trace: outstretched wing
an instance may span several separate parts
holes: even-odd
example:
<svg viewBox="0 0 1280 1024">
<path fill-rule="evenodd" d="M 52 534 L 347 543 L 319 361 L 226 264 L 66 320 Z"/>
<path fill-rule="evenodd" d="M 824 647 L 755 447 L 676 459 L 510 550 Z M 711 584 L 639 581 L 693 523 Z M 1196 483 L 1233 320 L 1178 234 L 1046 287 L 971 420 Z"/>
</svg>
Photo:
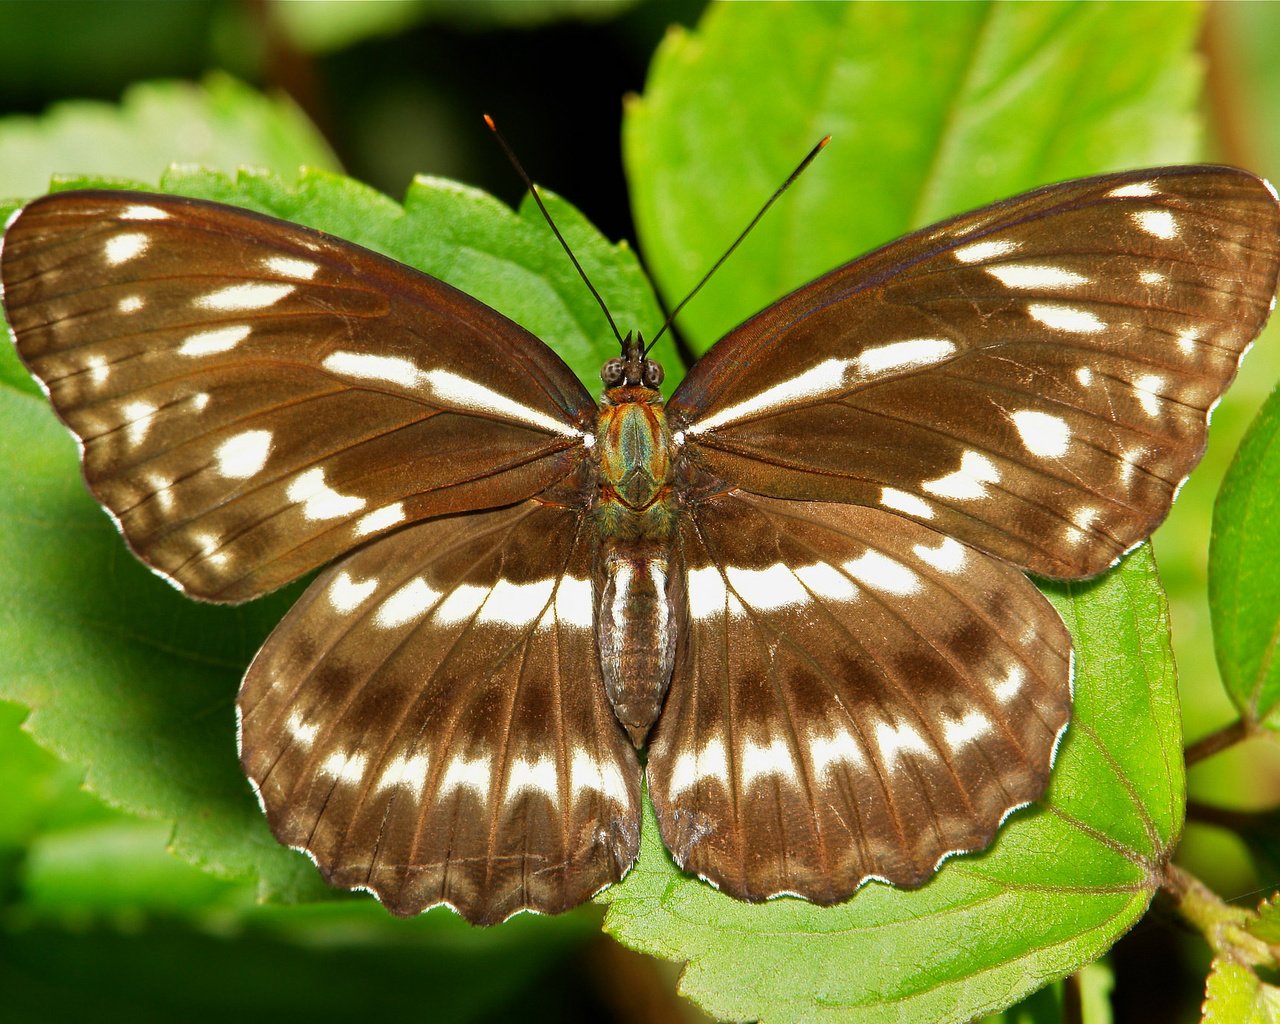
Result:
<svg viewBox="0 0 1280 1024">
<path fill-rule="evenodd" d="M 531 500 L 512 507 L 417 523 L 369 545 L 323 572 L 272 635 L 246 674 L 239 700 L 242 762 L 279 840 L 307 851 L 334 885 L 369 889 L 396 914 L 411 914 L 446 903 L 475 923 L 495 923 L 523 909 L 552 913 L 570 908 L 624 875 L 638 851 L 640 767 L 605 697 L 593 635 L 588 524 L 585 514 Z"/>
<path fill-rule="evenodd" d="M 1207 417 L 1269 313 L 1280 268 L 1280 206 L 1269 184 L 1245 172 L 1225 167 L 1175 167 L 1108 175 L 1050 186 L 917 232 L 810 283 L 734 330 L 693 367 L 668 405 L 683 456 L 733 486 L 776 497 L 841 501 L 892 510 L 1042 575 L 1075 579 L 1100 572 L 1161 523 L 1179 486 L 1204 451 Z"/>
<path fill-rule="evenodd" d="M 128 192 L 88 191 L 49 195 L 24 207 L 7 229 L 1 262 L 5 308 L 19 353 L 81 445 L 86 480 L 141 560 L 193 597 L 235 602 L 261 595 L 387 529 L 445 512 L 500 506 L 530 497 L 573 469 L 594 418 L 594 402 L 562 361 L 532 335 L 485 305 L 445 284 L 362 248 L 295 225 L 213 203 Z"/>
<path fill-rule="evenodd" d="M 1009 812 L 1041 795 L 1070 707 L 1070 637 L 1052 606 L 1017 568 L 920 525 L 879 510 L 852 505 L 782 501 L 737 492 L 695 506 L 684 519 L 679 545 L 687 575 L 688 629 L 664 708 L 649 744 L 647 778 L 663 839 L 677 862 L 739 899 L 758 900 L 789 892 L 823 904 L 843 901 L 871 876 L 908 886 L 927 880 L 946 854 L 985 848 Z"/>
</svg>

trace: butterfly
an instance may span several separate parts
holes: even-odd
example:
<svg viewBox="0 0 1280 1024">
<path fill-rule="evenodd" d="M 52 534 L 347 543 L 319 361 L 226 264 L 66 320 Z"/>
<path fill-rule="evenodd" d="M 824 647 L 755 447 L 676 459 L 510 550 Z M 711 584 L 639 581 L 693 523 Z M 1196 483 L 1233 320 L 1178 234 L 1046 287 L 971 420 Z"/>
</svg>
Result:
<svg viewBox="0 0 1280 1024">
<path fill-rule="evenodd" d="M 225 205 L 129 191 L 70 191 L 33 200 L 10 221 L 0 258 L 4 305 L 18 352 L 80 444 L 86 482 L 140 560 L 187 595 L 212 602 L 245 602 L 325 565 L 249 666 L 237 701 L 241 762 L 278 840 L 308 852 L 332 885 L 369 890 L 397 915 L 446 903 L 473 923 L 495 923 L 523 910 L 562 912 L 623 877 L 638 854 L 643 775 L 666 847 L 680 866 L 744 901 L 791 894 L 825 905 L 844 901 L 869 877 L 908 887 L 925 882 L 949 854 L 985 849 L 1008 814 L 1041 796 L 1071 711 L 1071 636 L 1027 574 L 1078 580 L 1103 572 L 1156 528 L 1204 448 L 1208 415 L 1269 315 L 1280 269 L 1280 203 L 1267 183 L 1232 167 L 1182 166 L 1105 175 L 1049 186 L 928 227 L 823 275 L 731 330 L 663 401 L 661 368 L 632 334 L 605 367 L 599 404 L 549 347 L 506 317 L 447 284 L 341 239 Z"/>
</svg>

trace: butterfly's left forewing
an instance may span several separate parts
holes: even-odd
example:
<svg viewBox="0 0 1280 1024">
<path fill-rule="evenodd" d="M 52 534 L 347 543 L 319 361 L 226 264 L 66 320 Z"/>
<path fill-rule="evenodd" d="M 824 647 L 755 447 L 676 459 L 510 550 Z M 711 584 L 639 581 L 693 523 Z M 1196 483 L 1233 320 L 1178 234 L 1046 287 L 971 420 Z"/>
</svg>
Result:
<svg viewBox="0 0 1280 1024">
<path fill-rule="evenodd" d="M 494 924 L 523 909 L 552 913 L 573 907 L 624 874 L 638 853 L 640 765 L 605 697 L 592 628 L 591 543 L 585 512 L 530 500 L 509 508 L 434 520 L 410 526 L 347 557 L 321 575 L 271 636 L 246 675 L 240 696 L 242 760 L 278 839 L 310 853 L 332 884 L 371 889 L 394 913 L 410 914 L 447 903 L 473 922 Z"/>
<path fill-rule="evenodd" d="M 582 459 L 595 404 L 565 364 L 527 331 L 457 289 L 365 249 L 288 223 L 212 203 L 131 192 L 67 192 L 44 197 L 24 207 L 7 229 L 1 263 L 6 308 L 20 356 L 47 390 L 55 409 L 80 441 L 86 480 L 141 560 L 192 596 L 224 602 L 253 598 L 388 530 L 435 514 L 503 505 L 529 497 L 570 472 Z"/>
<path fill-rule="evenodd" d="M 671 420 L 687 460 L 734 486 L 768 496 L 858 503 L 914 519 L 1044 576 L 1078 578 L 1099 573 L 1156 527 L 1205 446 L 1207 414 L 1230 382 L 1242 354 L 1268 318 L 1280 270 L 1280 206 L 1267 183 L 1235 168 L 1179 167 L 1108 175 L 1055 185 L 964 215 L 896 241 L 803 287 L 733 331 L 695 365 L 669 402 Z"/>
</svg>

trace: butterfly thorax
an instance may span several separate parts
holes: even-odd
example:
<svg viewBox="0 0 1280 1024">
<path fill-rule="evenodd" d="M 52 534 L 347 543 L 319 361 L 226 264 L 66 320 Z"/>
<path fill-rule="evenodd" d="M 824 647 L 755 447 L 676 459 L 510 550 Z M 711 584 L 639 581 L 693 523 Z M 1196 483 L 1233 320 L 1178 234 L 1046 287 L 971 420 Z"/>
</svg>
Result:
<svg viewBox="0 0 1280 1024">
<path fill-rule="evenodd" d="M 606 689 L 616 715 L 638 747 L 656 719 L 671 676 L 677 632 L 672 551 L 675 522 L 671 434 L 660 394 L 647 386 L 627 384 L 608 389 L 602 399 L 596 434 L 599 465 L 599 489 L 594 512 L 599 538 L 595 571 L 596 633 Z"/>
</svg>

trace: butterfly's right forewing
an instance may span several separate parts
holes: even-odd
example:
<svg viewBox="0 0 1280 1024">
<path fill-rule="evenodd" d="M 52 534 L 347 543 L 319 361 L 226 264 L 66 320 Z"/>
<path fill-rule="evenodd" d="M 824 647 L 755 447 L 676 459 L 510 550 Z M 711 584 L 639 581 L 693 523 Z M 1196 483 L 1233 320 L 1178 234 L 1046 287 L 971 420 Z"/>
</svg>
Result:
<svg viewBox="0 0 1280 1024">
<path fill-rule="evenodd" d="M 389 529 L 436 514 L 506 504 L 528 497 L 570 472 L 582 457 L 595 405 L 563 361 L 520 327 L 455 288 L 357 246 L 287 223 L 211 203 L 129 192 L 68 192 L 45 197 L 26 206 L 6 231 L 1 266 L 6 306 L 19 353 L 81 443 L 86 481 L 141 559 L 193 597 L 232 602 L 258 596 Z"/>
</svg>

